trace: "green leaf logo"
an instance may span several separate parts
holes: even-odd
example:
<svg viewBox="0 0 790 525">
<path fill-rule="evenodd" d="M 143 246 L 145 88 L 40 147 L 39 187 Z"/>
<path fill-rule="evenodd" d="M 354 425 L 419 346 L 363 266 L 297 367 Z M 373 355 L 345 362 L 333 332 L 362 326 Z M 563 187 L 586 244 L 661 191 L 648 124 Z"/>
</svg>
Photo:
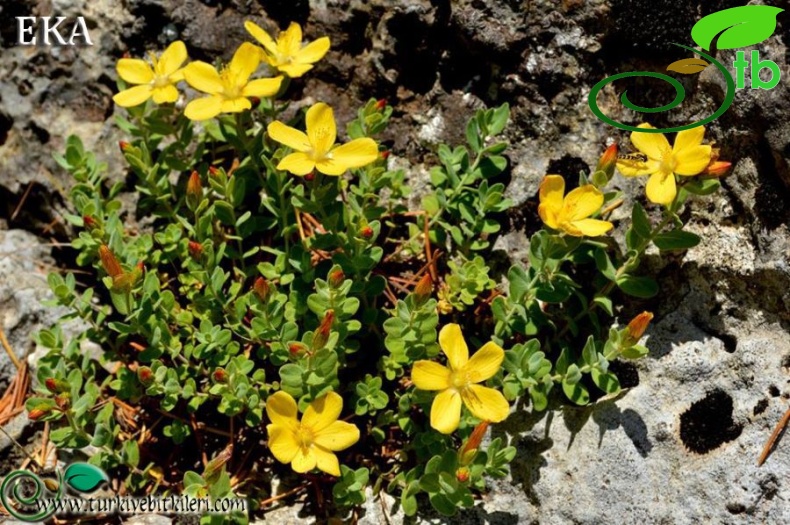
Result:
<svg viewBox="0 0 790 525">
<path fill-rule="evenodd" d="M 93 465 L 86 463 L 74 463 L 68 466 L 64 474 L 65 481 L 70 487 L 79 492 L 88 493 L 93 491 L 97 488 L 104 482 L 109 482 L 109 479 L 103 470 Z"/>
<path fill-rule="evenodd" d="M 706 50 L 710 50 L 714 40 L 718 36 L 716 43 L 717 49 L 731 49 L 758 44 L 771 36 L 776 28 L 776 17 L 783 9 L 771 6 L 757 5 L 746 5 L 715 12 L 699 20 L 692 28 L 691 35 L 695 43 Z"/>
</svg>

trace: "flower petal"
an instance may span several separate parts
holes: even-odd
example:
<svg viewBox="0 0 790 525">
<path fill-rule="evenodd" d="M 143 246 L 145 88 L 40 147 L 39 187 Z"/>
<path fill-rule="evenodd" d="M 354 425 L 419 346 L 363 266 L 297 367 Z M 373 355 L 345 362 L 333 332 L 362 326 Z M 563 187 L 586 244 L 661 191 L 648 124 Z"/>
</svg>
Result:
<svg viewBox="0 0 790 525">
<path fill-rule="evenodd" d="M 474 416 L 485 421 L 498 422 L 502 421 L 508 416 L 510 409 L 509 405 L 502 393 L 497 390 L 479 385 L 470 385 L 462 392 L 461 396 L 465 405 Z"/>
<path fill-rule="evenodd" d="M 258 25 L 250 21 L 245 21 L 244 24 L 245 29 L 249 32 L 251 36 L 261 44 L 270 54 L 277 54 L 277 47 L 274 41 L 270 35 Z"/>
<path fill-rule="evenodd" d="M 178 90 L 172 85 L 164 85 L 166 86 L 153 88 L 152 93 L 152 97 L 154 101 L 158 104 L 167 103 L 172 103 L 178 100 L 179 94 Z"/>
<path fill-rule="evenodd" d="M 271 422 L 275 425 L 287 428 L 295 428 L 298 422 L 297 415 L 297 406 L 296 402 L 292 396 L 286 392 L 282 391 L 278 391 L 267 398 L 265 407 L 267 414 Z"/>
<path fill-rule="evenodd" d="M 191 120 L 204 120 L 212 118 L 219 114 L 222 109 L 222 98 L 219 96 L 210 96 L 196 99 L 188 103 L 184 111 L 185 116 Z"/>
<path fill-rule="evenodd" d="M 704 126 L 699 126 L 694 128 L 678 132 L 673 147 L 673 152 L 678 152 L 684 149 L 700 146 L 704 137 L 705 130 Z"/>
<path fill-rule="evenodd" d="M 311 450 L 316 459 L 316 465 L 318 469 L 331 475 L 339 477 L 341 475 L 339 463 L 337 456 L 334 453 L 319 446 L 313 446 Z"/>
<path fill-rule="evenodd" d="M 430 418 L 431 427 L 444 434 L 450 434 L 458 428 L 460 422 L 461 404 L 462 406 L 461 396 L 455 389 L 449 389 L 441 392 L 437 395 L 432 404 Z"/>
<path fill-rule="evenodd" d="M 432 361 L 422 360 L 415 362 L 412 370 L 411 379 L 415 386 L 420 389 L 429 391 L 446 389 L 450 387 L 450 377 L 451 371 L 446 367 Z"/>
<path fill-rule="evenodd" d="M 295 175 L 303 176 L 313 171 L 315 167 L 315 162 L 306 154 L 302 152 L 296 152 L 288 155 L 281 160 L 277 166 L 277 169 L 287 171 Z"/>
<path fill-rule="evenodd" d="M 500 370 L 504 357 L 504 350 L 494 342 L 490 341 L 478 350 L 469 360 L 464 368 L 469 372 L 471 382 L 478 383 L 484 381 L 494 376 Z"/>
<path fill-rule="evenodd" d="M 116 65 L 116 70 L 118 74 L 125 82 L 133 84 L 148 84 L 153 80 L 154 76 L 153 70 L 149 64 L 142 59 L 121 58 Z"/>
<path fill-rule="evenodd" d="M 317 461 L 316 455 L 313 452 L 313 447 L 309 448 L 302 446 L 298 450 L 291 463 L 292 469 L 298 473 L 305 473 L 315 468 Z"/>
<path fill-rule="evenodd" d="M 150 85 L 138 85 L 120 92 L 114 95 L 113 99 L 116 104 L 122 107 L 133 107 L 141 104 L 151 97 L 152 89 Z"/>
<path fill-rule="evenodd" d="M 315 435 L 328 427 L 337 420 L 341 413 L 343 405 L 343 400 L 341 396 L 333 391 L 328 393 L 312 401 L 304 413 L 302 419 L 302 426 L 309 428 Z"/>
<path fill-rule="evenodd" d="M 247 98 L 241 97 L 238 97 L 230 99 L 223 99 L 221 105 L 221 112 L 226 113 L 234 113 L 241 112 L 247 110 L 251 108 L 251 102 Z"/>
<path fill-rule="evenodd" d="M 242 96 L 247 97 L 272 97 L 278 93 L 282 84 L 283 78 L 282 76 L 271 78 L 264 78 L 253 80 L 247 83 L 242 92 Z"/>
<path fill-rule="evenodd" d="M 586 218 L 600 210 L 604 200 L 603 193 L 591 183 L 577 188 L 568 193 L 563 202 L 563 208 L 560 217 L 560 222 L 573 222 Z"/>
<path fill-rule="evenodd" d="M 290 428 L 274 424 L 267 425 L 268 441 L 268 446 L 275 458 L 282 463 L 290 463 L 297 453 L 299 449 L 299 445 L 293 432 Z"/>
<path fill-rule="evenodd" d="M 157 63 L 157 73 L 162 76 L 167 76 L 176 72 L 186 60 L 188 58 L 185 44 L 181 41 L 173 41 L 162 54 Z"/>
<path fill-rule="evenodd" d="M 361 167 L 375 161 L 379 155 L 378 148 L 375 142 L 369 138 L 359 138 L 332 149 L 328 156 L 316 162 L 317 169 L 323 173 L 330 175 L 339 175 L 343 173 L 348 169 Z"/>
<path fill-rule="evenodd" d="M 679 175 L 689 176 L 696 175 L 703 171 L 709 165 L 711 158 L 712 148 L 708 145 L 685 148 L 677 152 L 674 156 L 677 163 L 674 171 Z"/>
<path fill-rule="evenodd" d="M 281 54 L 287 55 L 291 57 L 295 57 L 301 49 L 302 39 L 302 31 L 300 25 L 295 22 L 291 22 L 288 28 L 278 36 L 278 48 Z"/>
<path fill-rule="evenodd" d="M 582 235 L 592 237 L 603 235 L 613 228 L 613 224 L 607 221 L 594 219 L 584 219 L 572 222 L 571 225 Z"/>
<path fill-rule="evenodd" d="M 463 336 L 460 325 L 452 323 L 444 326 L 441 330 L 438 338 L 440 347 L 447 357 L 450 367 L 454 371 L 459 371 L 469 360 L 468 348 Z"/>
<path fill-rule="evenodd" d="M 677 192 L 674 174 L 670 172 L 659 171 L 650 176 L 646 188 L 646 193 L 649 200 L 654 203 L 661 204 L 669 204 L 674 201 Z"/>
<path fill-rule="evenodd" d="M 214 67 L 207 63 L 200 61 L 194 61 L 187 65 L 183 70 L 184 78 L 190 86 L 199 91 L 210 94 L 214 94 L 221 93 L 224 88 L 220 75 Z"/>
<path fill-rule="evenodd" d="M 643 161 L 627 159 L 622 159 L 617 161 L 616 166 L 620 173 L 629 177 L 649 175 L 660 169 L 661 161 L 649 159 L 647 161 Z"/>
<path fill-rule="evenodd" d="M 308 109 L 306 116 L 306 131 L 312 147 L 314 151 L 315 158 L 320 158 L 326 155 L 334 144 L 336 139 L 336 126 L 332 108 L 324 103 L 317 103 Z"/>
<path fill-rule="evenodd" d="M 559 175 L 546 175 L 542 181 L 539 190 L 539 202 L 548 212 L 556 216 L 560 211 L 562 207 L 565 185 L 564 178 Z"/>
<path fill-rule="evenodd" d="M 303 152 L 310 150 L 310 144 L 307 135 L 301 131 L 286 125 L 279 121 L 273 121 L 268 125 L 267 130 L 270 138 L 294 150 Z"/>
<path fill-rule="evenodd" d="M 285 63 L 287 64 L 273 64 L 279 71 L 285 74 L 291 78 L 297 78 L 303 75 L 313 67 L 311 64 Z"/>
<path fill-rule="evenodd" d="M 319 445 L 329 450 L 336 451 L 343 450 L 353 445 L 359 440 L 360 434 L 359 429 L 354 425 L 350 423 L 342 421 L 336 421 L 314 435 L 314 442 Z"/>
<path fill-rule="evenodd" d="M 329 37 L 321 37 L 300 49 L 295 56 L 294 61 L 301 64 L 312 64 L 323 58 L 330 48 L 330 41 Z"/>
<path fill-rule="evenodd" d="M 653 159 L 660 159 L 664 153 L 670 150 L 669 142 L 663 134 L 656 133 L 632 132 L 630 137 L 633 145 L 641 152 Z M 640 124 L 638 128 L 648 128 L 655 129 L 650 124 Z"/>
<path fill-rule="evenodd" d="M 244 41 L 237 49 L 228 67 L 230 72 L 230 76 L 237 87 L 242 88 L 247 82 L 252 73 L 258 68 L 261 58 L 259 48 L 253 44 Z"/>
</svg>

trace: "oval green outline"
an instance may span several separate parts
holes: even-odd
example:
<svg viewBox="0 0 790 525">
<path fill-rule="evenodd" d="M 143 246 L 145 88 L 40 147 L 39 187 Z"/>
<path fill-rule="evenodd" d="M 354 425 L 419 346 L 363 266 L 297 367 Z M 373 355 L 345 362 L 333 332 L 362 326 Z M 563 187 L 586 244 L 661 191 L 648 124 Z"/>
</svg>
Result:
<svg viewBox="0 0 790 525">
<path fill-rule="evenodd" d="M 646 76 L 656 78 L 662 78 L 657 76 L 664 74 L 652 72 L 630 72 L 613 75 L 602 80 L 593 86 L 588 97 L 588 105 L 595 116 L 600 120 L 619 129 L 648 133 L 668 133 L 682 131 L 704 125 L 716 119 L 728 110 L 734 100 L 735 92 L 735 81 L 727 69 L 719 62 L 708 54 L 688 46 L 676 43 L 672 44 L 693 52 L 708 60 L 723 74 L 727 84 L 727 89 L 725 97 L 722 103 L 715 113 L 701 120 L 690 124 L 668 128 L 641 128 L 620 123 L 605 115 L 597 106 L 597 95 L 605 85 L 618 79 L 636 76 Z M 659 108 L 652 108 L 654 113 L 658 109 L 669 110 L 668 106 L 676 103 L 678 95 L 673 102 Z M 639 111 L 636 106 L 630 109 Z"/>
</svg>

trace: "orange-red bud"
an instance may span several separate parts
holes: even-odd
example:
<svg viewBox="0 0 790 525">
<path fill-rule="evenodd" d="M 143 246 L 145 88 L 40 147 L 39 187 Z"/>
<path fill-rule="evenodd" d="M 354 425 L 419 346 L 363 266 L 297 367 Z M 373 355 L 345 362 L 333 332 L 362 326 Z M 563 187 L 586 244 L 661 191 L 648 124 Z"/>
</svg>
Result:
<svg viewBox="0 0 790 525">
<path fill-rule="evenodd" d="M 261 301 L 266 302 L 270 296 L 271 292 L 271 287 L 269 283 L 266 279 L 262 277 L 258 277 L 254 282 L 253 287 L 254 293 L 258 296 Z"/>
<path fill-rule="evenodd" d="M 199 173 L 197 171 L 193 171 L 189 178 L 186 189 L 186 199 L 188 207 L 193 211 L 197 208 L 201 201 L 203 196 L 203 188 Z"/>
<path fill-rule="evenodd" d="M 98 222 L 93 217 L 88 215 L 84 215 L 83 218 L 84 227 L 89 230 L 93 230 L 97 228 L 98 226 Z"/>
<path fill-rule="evenodd" d="M 601 171 L 605 173 L 608 179 L 611 179 L 613 175 L 617 160 L 618 148 L 616 144 L 613 144 L 608 147 L 600 158 L 595 171 Z"/>
<path fill-rule="evenodd" d="M 309 182 L 313 181 L 315 177 L 315 173 L 314 172 L 310 172 L 304 176 L 304 179 Z"/>
<path fill-rule="evenodd" d="M 345 274 L 341 269 L 337 269 L 330 272 L 328 276 L 328 282 L 333 288 L 337 288 L 342 285 L 345 279 Z"/>
<path fill-rule="evenodd" d="M 635 317 L 628 325 L 625 331 L 625 337 L 623 343 L 626 346 L 632 346 L 639 341 L 646 330 L 650 322 L 653 318 L 653 314 L 649 312 L 645 311 Z"/>
<path fill-rule="evenodd" d="M 218 168 L 214 166 L 209 166 L 208 171 L 210 176 L 215 177 L 220 176 L 221 172 Z"/>
<path fill-rule="evenodd" d="M 459 460 L 462 465 L 468 465 L 473 461 L 477 453 L 483 438 L 489 425 L 489 421 L 483 421 L 477 425 L 468 439 L 459 452 Z"/>
<path fill-rule="evenodd" d="M 154 374 L 151 368 L 147 366 L 140 366 L 137 370 L 137 375 L 139 380 L 143 385 L 148 386 L 153 382 L 154 378 Z"/>
<path fill-rule="evenodd" d="M 203 245 L 195 241 L 189 241 L 188 245 L 188 249 L 190 256 L 194 259 L 199 260 L 203 253 Z"/>
<path fill-rule="evenodd" d="M 467 482 L 469 480 L 470 476 L 470 470 L 466 467 L 461 467 L 457 469 L 456 474 L 456 478 L 458 482 L 463 483 Z"/>
<path fill-rule="evenodd" d="M 421 303 L 425 301 L 431 294 L 433 290 L 433 286 L 432 279 L 429 273 L 425 273 L 415 287 L 413 291 L 416 299 Z"/>
<path fill-rule="evenodd" d="M 69 407 L 70 403 L 70 395 L 67 393 L 63 393 L 56 395 L 54 399 L 56 404 L 61 410 L 65 410 Z"/>
<path fill-rule="evenodd" d="M 378 99 L 376 103 L 375 108 L 380 111 L 384 109 L 386 107 L 387 103 L 386 99 L 382 98 Z"/>
<path fill-rule="evenodd" d="M 124 141 L 119 141 L 118 143 L 119 149 L 123 152 L 125 152 L 130 146 L 130 144 L 128 142 Z"/>
<path fill-rule="evenodd" d="M 372 237 L 374 233 L 373 229 L 369 226 L 365 226 L 360 229 L 360 234 L 363 238 L 368 239 L 372 238 Z"/>
<path fill-rule="evenodd" d="M 40 419 L 50 412 L 48 410 L 46 411 L 42 409 L 34 409 L 30 411 L 29 410 L 28 417 L 30 420 L 36 421 Z"/>
<path fill-rule="evenodd" d="M 384 150 L 380 152 L 382 159 L 387 160 L 390 155 L 390 151 L 388 150 Z"/>
<path fill-rule="evenodd" d="M 712 176 L 719 177 L 724 175 L 729 170 L 731 166 L 731 162 L 721 161 L 714 161 L 709 164 L 702 174 Z"/>
<path fill-rule="evenodd" d="M 298 342 L 294 342 L 289 344 L 288 349 L 290 354 L 295 357 L 300 357 L 307 352 L 307 346 L 302 343 Z"/>
<path fill-rule="evenodd" d="M 52 393 L 57 393 L 58 391 L 56 381 L 54 378 L 47 378 L 45 381 L 45 385 L 48 390 Z"/>
<path fill-rule="evenodd" d="M 328 309 L 320 325 L 314 333 L 312 346 L 314 350 L 322 349 L 327 343 L 335 317 L 333 309 Z"/>
<path fill-rule="evenodd" d="M 215 382 L 222 383 L 227 383 L 228 379 L 228 374 L 224 369 L 220 368 L 218 368 L 213 372 L 212 376 Z"/>
<path fill-rule="evenodd" d="M 108 246 L 102 244 L 99 248 L 99 256 L 104 269 L 108 275 L 114 278 L 118 277 L 124 274 L 124 272 L 120 264 L 115 256 Z"/>
</svg>

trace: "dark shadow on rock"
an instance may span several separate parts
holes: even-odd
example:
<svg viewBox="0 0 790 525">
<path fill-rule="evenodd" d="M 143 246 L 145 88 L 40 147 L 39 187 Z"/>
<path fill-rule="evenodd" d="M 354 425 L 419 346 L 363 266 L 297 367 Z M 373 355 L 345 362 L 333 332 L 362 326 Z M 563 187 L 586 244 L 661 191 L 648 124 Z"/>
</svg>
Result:
<svg viewBox="0 0 790 525">
<path fill-rule="evenodd" d="M 592 412 L 592 418 L 599 427 L 599 449 L 607 431 L 614 431 L 621 428 L 631 441 L 639 454 L 643 457 L 647 457 L 653 447 L 649 440 L 647 427 L 641 416 L 635 411 L 631 409 L 626 409 L 621 411 L 614 400 L 610 400 L 599 404 L 595 406 Z"/>
</svg>

